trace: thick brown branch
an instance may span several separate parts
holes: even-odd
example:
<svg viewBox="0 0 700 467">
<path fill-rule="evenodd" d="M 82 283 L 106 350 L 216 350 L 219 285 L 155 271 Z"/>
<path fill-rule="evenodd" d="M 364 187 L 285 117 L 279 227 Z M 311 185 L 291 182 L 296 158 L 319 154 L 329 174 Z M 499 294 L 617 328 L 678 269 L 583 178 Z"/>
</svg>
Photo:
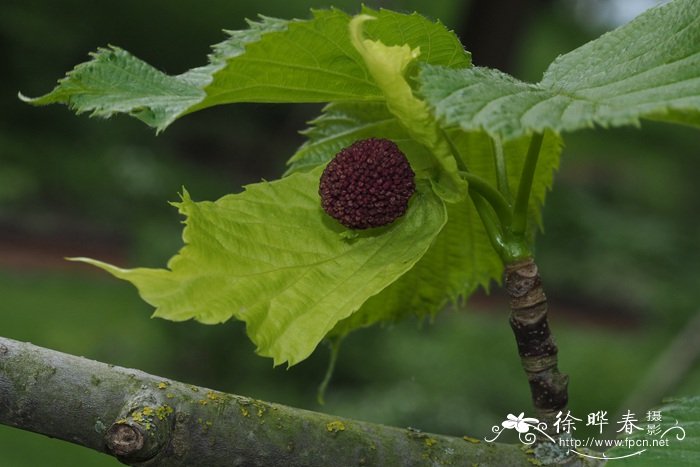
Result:
<svg viewBox="0 0 700 467">
<path fill-rule="evenodd" d="M 0 423 L 44 434 L 117 456 L 122 462 L 132 465 L 209 467 L 224 466 L 286 466 L 407 466 L 486 465 L 531 466 L 528 455 L 516 445 L 505 445 L 430 434 L 350 420 L 227 394 L 81 358 L 0 337 Z"/>
<path fill-rule="evenodd" d="M 532 259 L 523 261 L 507 265 L 504 274 L 505 287 L 510 299 L 511 314 L 510 323 L 515 336 L 522 364 L 529 382 L 534 406 L 541 421 L 546 421 L 550 428 L 559 411 L 566 411 L 568 400 L 568 377 L 558 371 L 557 356 L 558 350 L 550 330 L 547 318 L 547 301 L 536 265 Z"/>
</svg>

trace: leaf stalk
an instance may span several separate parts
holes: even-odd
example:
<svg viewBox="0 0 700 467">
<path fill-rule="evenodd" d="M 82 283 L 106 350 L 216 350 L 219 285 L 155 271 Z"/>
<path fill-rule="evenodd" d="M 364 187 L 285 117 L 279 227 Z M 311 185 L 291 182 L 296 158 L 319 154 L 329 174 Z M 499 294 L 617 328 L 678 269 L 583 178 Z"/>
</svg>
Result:
<svg viewBox="0 0 700 467">
<path fill-rule="evenodd" d="M 503 258 L 505 253 L 505 247 L 506 243 L 504 239 L 503 229 L 494 213 L 490 208 L 491 206 L 474 187 L 471 183 L 470 185 L 469 194 L 490 240 L 492 245 L 500 257 Z"/>
<path fill-rule="evenodd" d="M 317 390 L 317 401 L 319 405 L 325 405 L 325 394 L 332 378 L 335 368 L 342 340 L 342 337 L 338 336 L 329 340 L 330 353 L 329 362 L 325 375 Z"/>
<path fill-rule="evenodd" d="M 493 209 L 497 216 L 502 228 L 504 229 L 511 225 L 512 219 L 512 206 L 501 193 L 497 190 L 488 182 L 484 179 L 478 176 L 468 172 L 460 172 L 461 177 L 468 182 L 470 191 L 474 191 L 483 197 Z"/>
<path fill-rule="evenodd" d="M 502 144 L 500 140 L 496 138 L 491 138 L 491 147 L 494 158 L 497 180 L 498 191 L 508 200 L 512 200 L 508 181 L 507 168 Z"/>
<path fill-rule="evenodd" d="M 532 137 L 525 160 L 522 171 L 513 213 L 513 220 L 510 231 L 516 236 L 524 236 L 527 225 L 527 218 L 530 195 L 534 176 L 543 140 L 543 133 L 535 133 Z"/>
</svg>

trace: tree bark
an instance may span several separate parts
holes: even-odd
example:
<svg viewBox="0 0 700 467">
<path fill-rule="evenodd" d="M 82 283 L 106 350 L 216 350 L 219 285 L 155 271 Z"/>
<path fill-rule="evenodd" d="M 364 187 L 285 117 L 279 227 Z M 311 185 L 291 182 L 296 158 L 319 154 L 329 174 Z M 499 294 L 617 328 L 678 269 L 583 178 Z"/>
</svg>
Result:
<svg viewBox="0 0 700 467">
<path fill-rule="evenodd" d="M 150 375 L 140 371 L 113 366 L 0 337 L 0 423 L 61 439 L 112 455 L 127 465 L 212 467 L 221 466 L 310 466 L 440 466 L 444 465 L 531 466 L 535 460 L 519 446 L 480 442 L 471 438 L 449 437 L 355 421 L 223 393 Z"/>
<path fill-rule="evenodd" d="M 547 299 L 543 289 L 537 267 L 533 258 L 507 265 L 504 274 L 505 288 L 510 298 L 511 317 L 510 324 L 515 336 L 522 365 L 530 385 L 533 403 L 539 420 L 547 423 L 549 434 L 556 434 L 553 424 L 560 411 L 566 413 L 568 401 L 568 376 L 559 372 L 558 365 L 558 349 L 549 327 L 547 315 L 548 310 Z"/>
</svg>

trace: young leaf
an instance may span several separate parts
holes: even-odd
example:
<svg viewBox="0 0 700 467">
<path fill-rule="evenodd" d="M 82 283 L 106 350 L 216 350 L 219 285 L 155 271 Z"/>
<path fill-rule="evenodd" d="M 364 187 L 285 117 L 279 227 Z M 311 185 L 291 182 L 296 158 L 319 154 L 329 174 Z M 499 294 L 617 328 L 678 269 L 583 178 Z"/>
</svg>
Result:
<svg viewBox="0 0 700 467">
<path fill-rule="evenodd" d="M 382 94 L 369 75 L 361 59 L 350 43 L 348 35 L 349 16 L 337 10 L 317 10 L 309 20 L 286 20 L 263 18 L 258 22 L 249 22 L 249 30 L 230 32 L 229 39 L 215 46 L 208 65 L 176 76 L 169 76 L 118 48 L 100 49 L 90 62 L 79 65 L 63 79 L 53 91 L 41 97 L 25 100 L 36 105 L 63 103 L 79 112 L 90 112 L 94 115 L 108 117 L 116 113 L 128 113 L 161 131 L 182 115 L 210 106 L 239 102 L 313 102 L 383 100 Z M 439 23 L 433 23 L 418 14 L 406 15 L 385 10 L 376 12 L 366 8 L 366 12 L 378 18 L 367 32 L 369 36 L 388 44 L 407 44 L 422 51 L 421 61 L 451 67 L 470 66 L 469 54 L 464 52 L 456 36 Z"/>
<path fill-rule="evenodd" d="M 638 448 L 614 447 L 605 453 L 607 457 L 619 457 L 643 450 L 641 454 L 624 459 L 614 460 L 615 465 L 625 466 L 646 467 L 685 465 L 689 466 L 700 465 L 700 397 L 689 397 L 669 400 L 660 409 L 661 421 L 643 421 L 646 417 L 641 414 L 637 414 L 638 424 L 641 429 L 628 436 L 641 444 L 646 439 L 649 445 Z M 655 435 L 650 435 L 647 430 L 649 424 L 657 425 L 659 429 Z M 652 440 L 665 440 L 666 443 L 653 445 Z"/>
<path fill-rule="evenodd" d="M 432 156 L 438 169 L 435 176 L 432 180 L 434 188 L 439 195 L 448 202 L 455 202 L 466 197 L 466 184 L 459 175 L 456 161 L 438 123 L 425 102 L 415 97 L 406 77 L 407 70 L 421 54 L 420 47 L 412 48 L 407 44 L 389 46 L 378 40 L 372 40 L 365 37 L 363 31 L 364 24 L 376 21 L 375 17 L 364 14 L 353 17 L 349 26 L 351 42 L 362 58 L 370 74 L 382 92 L 388 109 L 397 119 L 413 139 L 427 148 Z"/>
<path fill-rule="evenodd" d="M 242 194 L 226 196 L 215 202 L 193 202 L 186 192 L 177 207 L 187 217 L 183 237 L 186 245 L 168 264 L 168 269 L 123 269 L 91 259 L 82 259 L 134 284 L 145 301 L 156 307 L 154 316 L 177 321 L 192 319 L 208 324 L 220 323 L 233 317 L 246 322 L 249 336 L 257 345 L 259 354 L 273 358 L 276 365 L 286 362 L 293 365 L 306 358 L 336 323 L 356 312 L 368 298 L 384 289 L 412 267 L 428 249 L 446 221 L 445 206 L 425 184 L 420 184 L 405 216 L 387 227 L 360 232 L 356 238 L 346 239 L 341 235 L 346 229 L 322 212 L 317 193 L 321 167 L 310 172 L 294 174 L 279 181 L 249 185 Z"/>
<path fill-rule="evenodd" d="M 555 60 L 546 71 L 541 82 L 537 84 L 524 83 L 498 71 L 481 68 L 451 70 L 444 67 L 425 65 L 420 73 L 421 93 L 434 108 L 437 115 L 449 125 L 457 125 L 466 130 L 482 129 L 508 140 L 534 132 L 542 132 L 548 129 L 558 132 L 575 130 L 599 125 L 605 127 L 639 124 L 641 118 L 683 123 L 700 127 L 700 3 L 696 0 L 675 0 L 669 3 L 649 10 L 631 22 Z"/>
</svg>

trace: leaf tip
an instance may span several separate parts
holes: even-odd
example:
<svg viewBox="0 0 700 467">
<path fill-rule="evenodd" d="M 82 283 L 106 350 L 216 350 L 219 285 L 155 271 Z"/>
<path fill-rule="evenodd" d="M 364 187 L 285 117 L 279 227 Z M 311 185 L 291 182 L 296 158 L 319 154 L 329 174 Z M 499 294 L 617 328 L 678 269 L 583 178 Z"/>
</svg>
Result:
<svg viewBox="0 0 700 467">
<path fill-rule="evenodd" d="M 18 98 L 22 101 L 26 103 L 33 104 L 36 99 L 37 98 L 31 98 L 27 96 L 25 96 L 22 92 L 18 92 L 17 95 Z"/>
<path fill-rule="evenodd" d="M 66 257 L 65 259 L 69 261 L 76 262 L 86 263 L 99 268 L 115 276 L 115 277 L 122 278 L 122 275 L 128 271 L 118 267 L 98 260 L 86 257 Z"/>
<path fill-rule="evenodd" d="M 368 14 L 363 13 L 354 16 L 351 20 L 348 26 L 351 42 L 356 50 L 360 51 L 365 50 L 365 46 L 363 42 L 362 33 L 363 24 L 367 21 L 376 20 L 377 18 Z"/>
<path fill-rule="evenodd" d="M 185 186 L 181 186 L 181 191 L 179 194 L 180 199 L 182 203 L 190 202 L 192 201 L 191 197 L 188 191 Z"/>
<path fill-rule="evenodd" d="M 107 265 L 107 263 L 104 263 L 98 260 L 86 257 L 65 257 L 64 259 L 68 261 L 75 262 L 80 262 L 90 264 L 97 266 L 103 265 Z"/>
<path fill-rule="evenodd" d="M 180 199 L 179 201 L 169 201 L 168 204 L 178 209 L 179 213 L 187 216 L 188 214 L 187 208 L 194 204 L 188 191 L 183 185 L 181 191 L 178 195 Z"/>
<path fill-rule="evenodd" d="M 285 363 L 287 363 L 286 369 L 288 370 L 291 366 L 295 365 L 291 361 L 277 355 L 273 356 L 273 368 L 277 368 Z M 265 354 L 258 351 L 259 355 L 264 356 L 271 356 L 266 354 Z"/>
</svg>

